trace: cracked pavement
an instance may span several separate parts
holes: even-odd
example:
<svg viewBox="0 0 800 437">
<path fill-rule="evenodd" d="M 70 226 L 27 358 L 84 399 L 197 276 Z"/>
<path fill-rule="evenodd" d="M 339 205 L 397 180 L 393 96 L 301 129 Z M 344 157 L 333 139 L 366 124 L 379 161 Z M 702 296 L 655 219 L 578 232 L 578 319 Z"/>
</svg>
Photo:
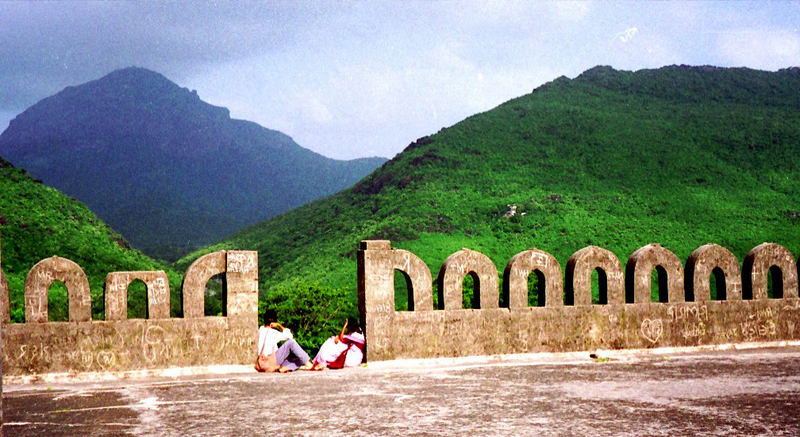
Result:
<svg viewBox="0 0 800 437">
<path fill-rule="evenodd" d="M 3 384 L 4 436 L 156 436 L 313 435 L 354 436 L 391 435 L 418 436 L 484 435 L 558 436 L 563 435 L 800 435 L 800 346 L 760 349 L 682 352 L 673 354 L 608 352 L 592 360 L 588 352 L 534 356 L 476 357 L 466 360 L 420 360 L 374 363 L 365 368 L 286 374 L 259 374 L 251 372 L 233 374 L 135 378 L 98 382 L 63 382 L 28 384 Z"/>
</svg>

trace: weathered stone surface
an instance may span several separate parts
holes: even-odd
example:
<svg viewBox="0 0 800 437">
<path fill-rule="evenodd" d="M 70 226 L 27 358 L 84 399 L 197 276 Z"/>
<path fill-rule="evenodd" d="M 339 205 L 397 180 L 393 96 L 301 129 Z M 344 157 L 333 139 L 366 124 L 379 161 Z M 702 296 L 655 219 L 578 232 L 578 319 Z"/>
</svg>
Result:
<svg viewBox="0 0 800 437">
<path fill-rule="evenodd" d="M 394 262 L 390 242 L 383 240 L 361 241 L 357 257 L 359 307 L 362 326 L 365 332 L 371 332 L 367 346 L 367 351 L 373 350 L 375 355 L 383 355 L 389 347 L 388 336 L 393 326 L 396 313 L 394 309 L 394 275 L 393 270 Z M 420 314 L 424 317 L 425 312 L 414 311 L 414 314 Z"/>
<path fill-rule="evenodd" d="M 204 316 L 204 304 L 206 284 L 213 277 L 221 274 L 225 272 L 227 267 L 227 259 L 225 251 L 217 251 L 203 256 L 192 263 L 186 272 L 182 283 L 183 313 L 184 318 L 200 318 Z"/>
<path fill-rule="evenodd" d="M 488 257 L 481 253 L 467 249 L 462 249 L 448 257 L 442 266 L 437 279 L 441 295 L 440 302 L 444 303 L 443 309 L 462 309 L 462 292 L 463 281 L 467 274 L 473 278 L 473 305 L 481 309 L 499 308 L 499 295 L 498 290 L 499 276 L 495 265 Z"/>
<path fill-rule="evenodd" d="M 55 281 L 60 281 L 64 283 L 68 291 L 69 309 L 69 321 L 74 322 L 82 322 L 91 320 L 91 299 L 88 279 L 80 266 L 68 259 L 55 256 L 38 262 L 31 270 L 26 279 L 24 294 L 25 298 L 25 306 L 26 322 L 31 323 L 41 323 L 48 322 L 48 291 L 51 284 Z"/>
<path fill-rule="evenodd" d="M 630 257 L 626 265 L 626 294 L 628 302 L 640 303 L 651 302 L 651 281 L 653 269 L 659 269 L 659 290 L 663 295 L 666 286 L 667 294 L 661 298 L 662 302 L 685 302 L 683 266 L 679 258 L 670 251 L 657 244 L 650 244 L 635 251 Z"/>
<path fill-rule="evenodd" d="M 595 246 L 589 246 L 576 252 L 569 258 L 566 269 L 565 286 L 565 304 L 570 305 L 592 305 L 591 286 L 591 276 L 593 271 L 598 270 L 598 278 L 601 304 L 607 303 L 611 304 L 624 303 L 624 281 L 621 264 L 616 256 L 611 251 Z"/>
<path fill-rule="evenodd" d="M 772 267 L 777 267 L 781 272 L 781 277 L 773 277 L 773 291 L 777 291 L 779 297 L 798 297 L 798 269 L 793 256 L 788 250 L 781 246 L 773 243 L 762 243 L 750 251 L 746 256 L 742 267 L 743 299 L 764 299 L 768 298 L 767 277 Z"/>
<path fill-rule="evenodd" d="M 8 436 L 23 437 L 121 437 L 162 436 L 166 437 L 267 436 L 413 436 L 436 437 L 469 436 L 733 436 L 800 436 L 800 377 L 800 348 L 789 346 L 776 348 L 714 351 L 599 352 L 600 359 L 591 360 L 588 353 L 530 355 L 371 363 L 368 367 L 328 372 L 295 372 L 292 376 L 249 373 L 169 378 L 136 378 L 125 380 L 11 384 L 5 399 Z M 277 414 L 266 403 L 290 414 Z"/>
<path fill-rule="evenodd" d="M 408 293 L 408 309 L 411 311 L 433 311 L 432 277 L 428 266 L 418 257 L 414 254 L 408 251 L 398 249 L 394 249 L 392 255 L 393 269 L 401 272 L 406 280 L 406 285 Z"/>
<path fill-rule="evenodd" d="M 144 282 L 147 288 L 148 312 L 148 319 L 155 319 L 170 318 L 170 294 L 168 278 L 164 271 L 135 271 L 133 272 L 112 272 L 107 275 L 105 283 L 105 320 L 110 321 L 127 319 L 127 300 L 128 288 L 134 280 L 140 280 Z"/>
<path fill-rule="evenodd" d="M 205 317 L 192 319 L 165 319 L 153 320 L 139 319 L 83 322 L 15 323 L 5 325 L 3 333 L 7 347 L 3 349 L 3 361 L 6 365 L 4 370 L 6 375 L 14 375 L 59 372 L 108 371 L 221 364 L 249 364 L 254 360 L 256 327 L 231 329 L 225 317 Z"/>
<path fill-rule="evenodd" d="M 718 291 L 717 299 L 730 301 L 741 300 L 742 290 L 741 270 L 737 259 L 730 251 L 723 247 L 715 244 L 706 244 L 693 251 L 686 263 L 685 276 L 686 301 L 702 302 L 711 300 L 710 285 L 710 275 L 714 272 Z"/>
<path fill-rule="evenodd" d="M 250 251 L 223 251 L 202 258 L 195 263 L 188 281 L 184 281 L 184 289 L 199 296 L 199 316 L 183 318 L 169 318 L 169 289 L 166 274 L 162 272 L 114 272 L 107 275 L 106 295 L 107 313 L 113 319 L 105 321 L 91 321 L 90 316 L 90 298 L 88 281 L 78 265 L 66 259 L 54 257 L 40 262 L 29 273 L 26 285 L 26 309 L 27 323 L 9 323 L 3 325 L 2 371 L 9 375 L 55 372 L 110 371 L 220 364 L 251 364 L 255 355 L 257 332 L 257 253 Z M 225 273 L 228 317 L 203 317 L 205 280 L 219 273 Z M 70 322 L 47 322 L 47 289 L 53 280 L 61 280 L 67 285 L 70 296 Z M 149 319 L 125 320 L 127 284 L 138 278 L 148 285 Z M 73 303 L 77 296 L 85 296 L 84 306 L 75 310 Z M 36 303 L 33 309 L 28 302 Z"/>
<path fill-rule="evenodd" d="M 226 315 L 231 326 L 244 328 L 258 326 L 257 312 L 258 308 L 258 262 L 257 251 L 232 251 L 226 252 L 226 290 L 227 296 Z"/>
<path fill-rule="evenodd" d="M 544 300 L 545 306 L 554 307 L 563 306 L 563 284 L 561 267 L 557 260 L 547 252 L 536 249 L 531 249 L 516 254 L 508 263 L 504 271 L 503 289 L 504 299 L 510 309 L 528 308 L 528 279 L 530 274 L 540 273 L 544 280 L 544 296 L 538 296 L 540 304 Z"/>
<path fill-rule="evenodd" d="M 363 242 L 359 254 L 359 306 L 366 321 L 367 355 L 369 360 L 468 356 L 475 355 L 633 348 L 672 347 L 766 341 L 800 340 L 800 299 L 785 293 L 782 299 L 741 300 L 733 298 L 735 292 L 727 293 L 728 300 L 701 300 L 694 302 L 649 302 L 635 303 L 625 303 L 622 298 L 624 278 L 616 256 L 600 248 L 586 248 L 573 255 L 567 269 L 572 272 L 572 278 L 584 278 L 575 287 L 584 289 L 583 298 L 574 300 L 577 305 L 558 306 L 472 309 L 450 309 L 430 311 L 393 311 L 393 276 L 388 257 L 388 242 L 382 242 L 383 249 L 372 250 L 370 242 Z M 614 297 L 616 303 L 589 305 L 590 273 L 599 266 L 615 273 L 609 284 L 609 300 Z M 693 276 L 702 274 L 708 280 L 708 271 L 731 260 L 724 249 L 703 246 L 694 259 Z M 675 259 L 657 249 L 639 252 L 636 258 L 639 269 L 649 263 L 648 280 L 655 265 L 665 265 L 676 274 Z M 520 259 L 511 259 L 509 266 L 515 266 Z M 735 280 L 730 280 L 729 289 L 735 289 Z M 514 305 L 520 305 L 522 299 L 516 296 Z M 786 253 L 772 249 L 774 253 Z"/>
</svg>

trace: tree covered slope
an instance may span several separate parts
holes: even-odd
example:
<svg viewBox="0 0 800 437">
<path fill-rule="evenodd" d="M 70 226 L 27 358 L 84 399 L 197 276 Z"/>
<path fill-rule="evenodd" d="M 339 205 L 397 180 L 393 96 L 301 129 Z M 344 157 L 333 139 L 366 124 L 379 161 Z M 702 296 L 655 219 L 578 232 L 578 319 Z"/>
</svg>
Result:
<svg viewBox="0 0 800 437">
<path fill-rule="evenodd" d="M 692 251 L 705 243 L 717 243 L 731 250 L 741 261 L 750 249 L 765 241 L 777 243 L 800 255 L 800 68 L 772 72 L 708 67 L 674 66 L 628 73 L 598 66 L 573 79 L 561 77 L 527 94 L 417 141 L 352 188 L 255 225 L 186 258 L 182 267 L 201 253 L 224 248 L 244 248 L 258 251 L 263 296 L 300 278 L 350 290 L 348 311 L 355 312 L 356 268 L 355 253 L 360 240 L 389 238 L 394 246 L 412 251 L 428 264 L 435 277 L 445 257 L 464 247 L 486 253 L 501 271 L 513 254 L 535 247 L 552 253 L 564 267 L 571 253 L 591 244 L 612 250 L 624 264 L 633 251 L 649 243 L 660 243 L 685 261 Z"/>
<path fill-rule="evenodd" d="M 16 168 L 0 157 L 0 242 L 2 250 L 2 269 L 7 276 L 10 292 L 10 306 L 12 321 L 20 322 L 24 321 L 24 285 L 28 272 L 37 262 L 55 255 L 70 259 L 80 265 L 88 276 L 91 289 L 93 318 L 101 318 L 104 311 L 103 287 L 107 273 L 117 271 L 166 270 L 170 280 L 173 313 L 179 313 L 180 309 L 178 293 L 181 279 L 179 275 L 164 265 L 131 248 L 125 240 L 101 221 L 82 203 L 36 181 L 24 170 Z M 68 320 L 67 289 L 58 283 L 51 288 L 49 295 L 49 314 L 52 320 Z M 129 316 L 144 318 L 146 309 L 144 283 L 141 287 L 132 287 L 129 296 Z"/>
</svg>

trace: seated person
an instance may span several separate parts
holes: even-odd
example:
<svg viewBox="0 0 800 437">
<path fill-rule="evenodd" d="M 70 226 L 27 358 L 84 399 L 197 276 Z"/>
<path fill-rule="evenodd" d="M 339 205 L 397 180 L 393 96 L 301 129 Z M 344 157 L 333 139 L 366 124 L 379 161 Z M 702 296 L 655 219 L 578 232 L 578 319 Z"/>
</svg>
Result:
<svg viewBox="0 0 800 437">
<path fill-rule="evenodd" d="M 327 368 L 336 369 L 344 367 L 356 367 L 360 365 L 363 360 L 364 354 L 365 340 L 357 319 L 349 318 L 345 323 L 339 335 L 330 337 L 321 347 L 313 362 L 312 370 L 322 370 Z M 345 334 L 349 325 L 352 330 L 347 336 Z"/>
<path fill-rule="evenodd" d="M 309 356 L 293 338 L 291 331 L 277 322 L 277 312 L 272 309 L 266 309 L 264 315 L 264 325 L 259 328 L 258 347 L 259 354 L 256 363 L 256 370 L 262 372 L 272 372 L 277 371 L 284 373 L 300 369 L 310 369 L 312 364 L 309 360 Z M 280 341 L 285 341 L 279 348 L 278 345 Z"/>
</svg>

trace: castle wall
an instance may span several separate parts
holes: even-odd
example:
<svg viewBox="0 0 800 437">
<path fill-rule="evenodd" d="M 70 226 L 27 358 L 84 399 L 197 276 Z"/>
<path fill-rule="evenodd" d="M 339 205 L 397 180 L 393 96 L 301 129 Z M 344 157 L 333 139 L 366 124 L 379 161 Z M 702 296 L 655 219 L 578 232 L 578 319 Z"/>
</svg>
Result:
<svg viewBox="0 0 800 437">
<path fill-rule="evenodd" d="M 545 252 L 533 248 L 512 258 L 505 270 L 503 291 L 507 307 L 499 307 L 498 284 L 487 283 L 498 276 L 487 267 L 484 255 L 471 251 L 461 251 L 448 258 L 438 279 L 441 310 L 430 306 L 409 311 L 395 311 L 394 269 L 401 270 L 407 278 L 430 278 L 425 263 L 403 263 L 403 259 L 416 256 L 407 251 L 392 249 L 389 241 L 362 241 L 358 255 L 359 306 L 366 337 L 368 360 L 379 360 L 607 349 L 673 347 L 800 339 L 800 301 L 797 282 L 798 265 L 790 253 L 780 245 L 765 243 L 748 252 L 743 270 L 729 251 L 717 245 L 704 245 L 691 255 L 685 268 L 669 250 L 657 245 L 645 246 L 632 254 L 623 273 L 622 265 L 613 253 L 599 247 L 587 247 L 576 252 L 567 263 L 564 281 L 558 261 Z M 480 279 L 480 298 L 474 301 L 479 308 L 462 309 L 460 279 L 467 275 Z M 546 282 L 544 307 L 527 307 L 528 275 L 538 272 Z M 410 300 L 429 302 L 430 286 L 408 280 Z M 780 273 L 772 283 L 780 282 L 780 296 L 767 298 L 767 277 L 771 269 Z M 591 273 L 599 268 L 600 272 L 600 303 L 591 303 Z M 709 277 L 714 271 L 719 290 L 725 288 L 724 299 L 710 300 Z M 659 273 L 659 302 L 651 302 L 651 275 L 655 268 Z M 454 281 L 449 276 L 453 271 L 459 273 Z"/>
<path fill-rule="evenodd" d="M 25 287 L 26 323 L 8 323 L 8 291 L 4 276 L 0 282 L 0 314 L 3 318 L 2 329 L 2 375 L 38 374 L 54 372 L 119 371 L 180 366 L 199 366 L 233 364 L 249 364 L 254 360 L 257 336 L 257 313 L 258 289 L 257 253 L 252 251 L 218 251 L 199 258 L 187 270 L 182 289 L 184 318 L 169 317 L 169 285 L 165 272 L 112 272 L 107 276 L 105 294 L 107 320 L 92 320 L 90 313 L 91 301 L 88 281 L 81 267 L 68 259 L 55 257 L 41 261 L 29 272 Z M 203 312 L 206 282 L 213 276 L 223 274 L 226 297 L 226 316 L 205 317 Z M 47 292 L 51 284 L 58 280 L 67 286 L 69 302 L 69 322 L 49 322 L 47 311 Z M 127 289 L 131 282 L 138 279 L 147 285 L 148 319 L 127 319 Z"/>
</svg>

